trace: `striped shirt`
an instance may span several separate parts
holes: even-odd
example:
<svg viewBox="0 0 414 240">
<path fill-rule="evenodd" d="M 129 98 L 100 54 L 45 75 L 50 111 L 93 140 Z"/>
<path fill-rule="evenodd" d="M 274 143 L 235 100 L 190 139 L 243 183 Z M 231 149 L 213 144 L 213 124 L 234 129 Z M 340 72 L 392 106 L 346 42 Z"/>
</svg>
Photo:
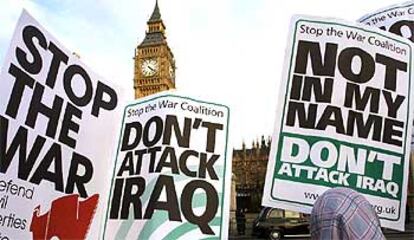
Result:
<svg viewBox="0 0 414 240">
<path fill-rule="evenodd" d="M 310 229 L 312 239 L 385 239 L 380 227 L 380 222 L 371 204 L 367 201 L 363 195 L 351 189 L 345 188 L 334 188 L 327 191 L 317 199 L 312 210 Z"/>
</svg>

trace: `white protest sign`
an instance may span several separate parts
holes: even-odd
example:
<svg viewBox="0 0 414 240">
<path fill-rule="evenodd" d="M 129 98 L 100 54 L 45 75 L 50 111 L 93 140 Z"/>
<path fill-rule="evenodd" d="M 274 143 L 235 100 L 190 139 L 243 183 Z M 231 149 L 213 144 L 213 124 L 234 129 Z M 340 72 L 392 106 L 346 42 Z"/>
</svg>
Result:
<svg viewBox="0 0 414 240">
<path fill-rule="evenodd" d="M 410 146 L 413 98 L 412 91 L 412 48 L 409 41 L 393 34 L 339 20 L 297 16 L 292 19 L 286 56 L 280 96 L 285 96 L 278 104 L 271 152 L 269 161 L 263 200 L 263 205 L 310 213 L 316 198 L 326 190 L 333 187 L 344 187 L 351 188 L 363 194 L 373 205 L 381 220 L 382 226 L 402 230 L 404 226 Z"/>
<path fill-rule="evenodd" d="M 358 20 L 358 22 L 371 26 L 377 27 L 381 29 L 398 35 L 411 40 L 414 41 L 414 1 L 410 1 L 404 3 L 393 5 L 379 10 L 373 13 L 364 16 Z"/>
<path fill-rule="evenodd" d="M 414 43 L 414 1 L 410 1 L 404 3 L 393 5 L 379 10 L 374 13 L 366 15 L 358 20 L 360 22 L 367 25 L 377 27 L 382 30 L 390 32 L 398 35 L 408 39 Z M 414 149 L 414 142 L 412 137 L 411 144 L 411 148 Z M 414 131 L 411 136 L 414 137 Z"/>
<path fill-rule="evenodd" d="M 113 147 L 120 121 L 121 107 L 120 90 L 109 84 L 83 64 L 72 52 L 66 49 L 24 10 L 19 20 L 0 75 L 0 239 L 98 239 L 107 202 L 112 164 Z"/>
<path fill-rule="evenodd" d="M 105 226 L 104 239 L 201 239 L 212 238 L 227 239 L 228 225 L 230 187 L 231 183 L 231 150 L 228 146 L 229 114 L 229 108 L 223 105 L 201 101 L 168 93 L 164 93 L 145 98 L 130 104 L 125 108 L 121 133 L 120 137 Z"/>
</svg>

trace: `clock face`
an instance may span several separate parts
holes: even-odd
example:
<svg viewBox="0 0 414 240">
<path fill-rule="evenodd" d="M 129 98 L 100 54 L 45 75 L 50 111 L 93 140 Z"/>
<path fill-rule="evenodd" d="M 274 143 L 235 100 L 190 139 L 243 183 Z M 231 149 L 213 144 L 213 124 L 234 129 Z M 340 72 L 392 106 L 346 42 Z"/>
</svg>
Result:
<svg viewBox="0 0 414 240">
<path fill-rule="evenodd" d="M 158 69 L 158 63 L 156 59 L 145 59 L 142 63 L 141 67 L 142 73 L 145 77 L 148 77 L 153 76 L 157 73 Z"/>
</svg>

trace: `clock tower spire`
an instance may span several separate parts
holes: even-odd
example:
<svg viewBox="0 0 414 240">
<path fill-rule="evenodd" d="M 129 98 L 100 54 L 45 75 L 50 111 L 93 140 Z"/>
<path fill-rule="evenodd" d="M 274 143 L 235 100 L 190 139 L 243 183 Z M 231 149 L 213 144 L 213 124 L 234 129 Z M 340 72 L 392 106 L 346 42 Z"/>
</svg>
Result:
<svg viewBox="0 0 414 240">
<path fill-rule="evenodd" d="M 161 18 L 161 14 L 158 5 L 158 1 L 156 1 L 154 9 L 147 23 L 148 28 L 145 34 L 145 37 L 135 50 L 134 63 L 135 61 L 134 74 L 134 82 L 135 98 L 139 98 L 162 91 L 176 88 L 175 87 L 175 62 L 173 54 L 167 43 L 165 32 L 166 28 Z"/>
</svg>

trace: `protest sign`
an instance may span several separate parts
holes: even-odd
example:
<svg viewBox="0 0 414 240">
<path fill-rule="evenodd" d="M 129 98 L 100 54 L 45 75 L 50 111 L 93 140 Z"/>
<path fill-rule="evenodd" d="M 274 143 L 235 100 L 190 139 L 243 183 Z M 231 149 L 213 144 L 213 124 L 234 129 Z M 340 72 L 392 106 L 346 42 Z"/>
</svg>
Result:
<svg viewBox="0 0 414 240">
<path fill-rule="evenodd" d="M 410 1 L 404 3 L 390 6 L 379 10 L 371 14 L 368 14 L 359 19 L 358 22 L 371 26 L 377 27 L 381 29 L 398 35 L 406 38 L 414 42 L 414 1 Z"/>
<path fill-rule="evenodd" d="M 310 213 L 314 202 L 325 190 L 334 187 L 344 187 L 351 188 L 363 194 L 373 205 L 381 220 L 382 226 L 403 230 L 406 204 L 408 167 L 412 121 L 412 48 L 409 41 L 393 34 L 339 20 L 297 16 L 292 19 L 284 68 L 281 84 L 281 96 L 285 97 L 279 102 L 276 112 L 275 130 L 273 135 L 263 200 L 263 205 Z"/>
<path fill-rule="evenodd" d="M 414 1 L 411 1 L 400 4 L 393 5 L 379 10 L 374 13 L 366 15 L 358 20 L 361 23 L 371 26 L 380 28 L 382 30 L 390 32 L 398 35 L 408 39 L 412 42 L 414 42 Z M 413 152 L 414 146 L 414 132 L 412 132 L 411 148 Z"/>
<path fill-rule="evenodd" d="M 106 82 L 82 63 L 72 52 L 66 49 L 24 10 L 19 20 L 0 75 L 0 227 L 0 239 L 95 239 L 99 238 L 107 202 L 112 165 L 113 144 L 116 140 L 117 129 L 120 123 L 121 107 L 120 90 Z"/>
<path fill-rule="evenodd" d="M 176 95 L 166 94 L 158 94 L 130 104 L 125 108 L 121 133 L 118 145 L 115 168 L 106 218 L 104 239 L 193 239 L 214 238 L 227 239 L 231 172 L 231 150 L 227 149 L 228 133 L 229 110 L 226 106 L 205 102 Z"/>
</svg>

